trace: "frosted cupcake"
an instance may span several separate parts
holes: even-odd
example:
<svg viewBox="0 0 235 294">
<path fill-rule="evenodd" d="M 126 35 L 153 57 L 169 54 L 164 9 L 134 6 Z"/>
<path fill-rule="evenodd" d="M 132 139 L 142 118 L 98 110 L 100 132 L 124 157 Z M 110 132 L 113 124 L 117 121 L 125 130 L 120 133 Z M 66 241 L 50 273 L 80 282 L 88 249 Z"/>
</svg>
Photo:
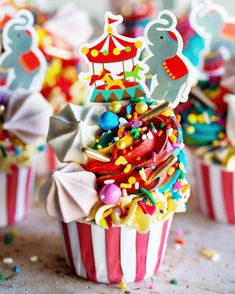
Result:
<svg viewBox="0 0 235 294">
<path fill-rule="evenodd" d="M 178 109 L 182 116 L 182 123 L 185 142 L 191 153 L 195 169 L 195 186 L 201 209 L 204 213 L 213 219 L 225 223 L 235 224 L 235 220 L 234 203 L 233 180 L 235 168 L 234 161 L 234 122 L 235 98 L 232 84 L 233 76 L 231 69 L 234 58 L 228 59 L 235 54 L 235 43 L 232 34 L 233 23 L 221 6 L 213 4 L 213 1 L 196 1 L 191 13 L 190 19 L 195 29 L 207 42 L 206 51 L 202 58 L 203 63 L 202 72 L 197 87 L 192 90 L 189 102 Z"/>
<path fill-rule="evenodd" d="M 145 85 L 143 75 L 145 65 L 138 60 L 143 40 L 126 38 L 117 34 L 116 25 L 121 22 L 121 17 L 107 13 L 104 35 L 94 43 L 83 46 L 81 51 L 91 63 L 101 63 L 102 67 L 90 74 L 81 76 L 91 85 L 88 101 L 93 103 L 89 106 L 77 106 L 70 103 L 59 113 L 51 118 L 47 141 L 51 145 L 60 161 L 68 162 L 63 168 L 53 172 L 41 190 L 45 203 L 47 213 L 51 216 L 58 218 L 61 225 L 66 254 L 68 262 L 77 275 L 96 282 L 111 283 L 140 281 L 156 273 L 163 259 L 170 227 L 174 213 L 186 211 L 190 190 L 186 177 L 186 164 L 183 149 L 182 129 L 169 101 L 159 103 L 147 96 L 148 90 Z M 163 23 L 165 18 L 175 21 L 174 15 L 165 11 L 152 23 L 154 27 Z M 177 61 L 182 62 L 179 54 Z M 172 35 L 176 29 L 172 27 Z"/>
<path fill-rule="evenodd" d="M 3 30 L 3 44 L 4 52 L 0 58 L 0 81 L 1 85 L 0 92 L 0 164 L 0 179 L 2 187 L 0 195 L 1 208 L 0 219 L 0 227 L 12 225 L 21 220 L 26 216 L 29 204 L 29 198 L 34 180 L 34 162 L 38 154 L 42 152 L 45 148 L 44 143 L 46 133 L 48 129 L 49 117 L 52 113 L 49 105 L 38 91 L 42 82 L 43 76 L 45 72 L 45 63 L 42 55 L 36 45 L 36 33 L 33 28 L 33 17 L 27 10 L 21 10 L 16 17 L 6 23 Z"/>
</svg>

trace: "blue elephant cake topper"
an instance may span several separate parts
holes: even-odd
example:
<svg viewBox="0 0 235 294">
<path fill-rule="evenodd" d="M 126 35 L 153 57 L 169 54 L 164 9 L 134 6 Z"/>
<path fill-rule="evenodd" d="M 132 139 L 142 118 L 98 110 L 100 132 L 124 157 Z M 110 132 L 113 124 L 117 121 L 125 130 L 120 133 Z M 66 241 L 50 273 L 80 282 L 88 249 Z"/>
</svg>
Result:
<svg viewBox="0 0 235 294">
<path fill-rule="evenodd" d="M 145 61 L 148 67 L 147 77 L 151 80 L 151 97 L 156 100 L 165 100 L 171 103 L 172 108 L 177 106 L 179 102 L 184 102 L 188 99 L 188 95 L 192 84 L 193 75 L 192 77 L 193 70 L 192 67 L 182 53 L 183 47 L 183 42 L 179 33 L 176 29 L 177 24 L 177 20 L 174 14 L 167 10 L 162 10 L 157 16 L 157 17 L 148 24 L 145 30 L 145 37 L 147 41 L 147 49 L 148 55 Z"/>
<path fill-rule="evenodd" d="M 33 27 L 34 19 L 32 14 L 26 10 L 20 10 L 14 18 L 7 22 L 3 29 L 2 41 L 3 43 L 4 52 L 0 57 L 0 86 L 5 87 L 11 90 L 14 90 L 18 88 L 22 88 L 34 91 L 40 90 L 44 78 L 46 67 L 46 62 L 42 53 L 38 48 L 38 43 L 37 33 Z"/>
<path fill-rule="evenodd" d="M 223 47 L 226 51 L 224 57 L 232 57 L 235 53 L 235 18 L 230 17 L 225 9 L 220 5 L 214 3 L 210 0 L 194 0 L 192 3 L 192 8 L 190 14 L 190 22 L 195 31 L 201 35 L 205 38 L 207 42 L 207 46 L 206 50 L 209 52 L 215 52 Z"/>
</svg>

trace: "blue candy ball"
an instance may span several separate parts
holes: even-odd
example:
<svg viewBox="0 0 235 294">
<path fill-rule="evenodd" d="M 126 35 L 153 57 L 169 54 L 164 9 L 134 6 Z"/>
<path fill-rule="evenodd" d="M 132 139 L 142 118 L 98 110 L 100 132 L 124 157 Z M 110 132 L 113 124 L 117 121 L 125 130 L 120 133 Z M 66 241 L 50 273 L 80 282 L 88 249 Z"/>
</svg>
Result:
<svg viewBox="0 0 235 294">
<path fill-rule="evenodd" d="M 99 125 L 102 129 L 106 131 L 114 129 L 118 126 L 119 122 L 118 116 L 115 113 L 107 111 L 108 112 L 104 112 L 99 118 Z"/>
</svg>

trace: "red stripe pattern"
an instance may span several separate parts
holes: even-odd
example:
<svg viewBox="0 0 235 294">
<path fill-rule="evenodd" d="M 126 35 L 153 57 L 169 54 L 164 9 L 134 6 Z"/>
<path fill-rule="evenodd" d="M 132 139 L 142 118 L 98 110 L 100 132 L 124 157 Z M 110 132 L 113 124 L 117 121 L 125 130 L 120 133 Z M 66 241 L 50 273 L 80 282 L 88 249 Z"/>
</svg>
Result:
<svg viewBox="0 0 235 294">
<path fill-rule="evenodd" d="M 7 224 L 9 225 L 13 225 L 15 221 L 16 210 L 17 196 L 18 176 L 19 170 L 17 166 L 13 166 L 12 168 L 12 172 L 11 174 L 7 174 L 7 187 L 6 191 L 7 201 Z"/>
<path fill-rule="evenodd" d="M 223 194 L 223 198 L 226 212 L 228 221 L 228 223 L 233 224 L 235 224 L 235 218 L 234 203 L 235 205 L 234 198 L 234 192 L 233 194 L 235 184 L 234 181 L 233 173 L 224 171 L 222 171 L 221 174 L 222 188 Z"/>
<path fill-rule="evenodd" d="M 219 166 L 212 164 L 213 165 L 208 165 L 202 162 L 199 158 L 195 157 L 194 162 L 196 167 L 195 172 L 196 179 L 196 183 L 195 187 L 197 196 L 199 201 L 199 205 L 203 213 L 207 215 L 210 218 L 216 221 L 227 224 L 235 224 L 235 172 L 226 171 Z"/>
<path fill-rule="evenodd" d="M 118 283 L 122 281 L 129 282 L 139 281 L 147 278 L 156 273 L 163 258 L 166 246 L 171 221 L 167 221 L 163 223 L 155 223 L 148 233 L 142 234 L 126 226 L 107 229 L 101 229 L 95 224 L 89 224 L 76 222 L 72 222 L 68 224 L 62 223 L 62 231 L 65 251 L 70 266 L 76 271 L 77 275 L 82 277 L 86 276 L 88 280 L 110 284 L 113 283 Z M 131 269 L 134 273 L 128 273 L 129 278 L 124 276 L 124 268 L 126 269 L 130 263 L 135 264 L 135 268 Z M 124 242 L 121 236 L 130 232 L 136 237 L 131 241 Z M 123 255 L 129 253 L 134 251 L 135 253 L 128 256 Z M 102 248 L 105 248 L 105 254 L 99 254 L 99 252 L 103 252 Z M 94 230 L 96 238 L 93 241 Z M 159 254 L 153 254 L 154 251 Z M 130 258 L 136 259 L 131 261 Z M 102 276 L 102 280 L 98 279 Z M 80 244 L 77 244 L 77 239 Z"/>
<path fill-rule="evenodd" d="M 112 283 L 118 283 L 122 278 L 121 260 L 120 255 L 120 228 L 116 227 L 118 228 L 114 228 L 107 230 L 105 230 L 106 248 L 107 270 L 108 276 L 108 280 Z"/>
<path fill-rule="evenodd" d="M 212 200 L 211 188 L 210 183 L 209 166 L 203 165 L 201 166 L 202 176 L 204 180 L 205 193 L 206 197 L 206 201 L 209 217 L 211 217 L 213 219 L 215 218 L 213 209 Z"/>
<path fill-rule="evenodd" d="M 0 173 L 0 181 L 1 185 L 0 194 L 0 207 L 1 205 L 0 212 L 1 213 L 0 220 L 0 228 L 11 226 L 20 221 L 24 219 L 28 212 L 29 200 L 31 192 L 33 186 L 32 182 L 34 182 L 34 174 L 32 171 L 33 168 L 24 168 L 13 166 L 11 172 L 7 174 L 8 173 Z"/>
<path fill-rule="evenodd" d="M 92 227 L 83 223 L 77 223 L 77 229 L 79 237 L 80 246 L 81 250 L 81 254 L 82 260 L 87 272 L 87 278 L 92 281 L 96 282 L 97 281 L 96 277 L 96 273 L 95 264 L 92 246 L 91 228 Z"/>
</svg>

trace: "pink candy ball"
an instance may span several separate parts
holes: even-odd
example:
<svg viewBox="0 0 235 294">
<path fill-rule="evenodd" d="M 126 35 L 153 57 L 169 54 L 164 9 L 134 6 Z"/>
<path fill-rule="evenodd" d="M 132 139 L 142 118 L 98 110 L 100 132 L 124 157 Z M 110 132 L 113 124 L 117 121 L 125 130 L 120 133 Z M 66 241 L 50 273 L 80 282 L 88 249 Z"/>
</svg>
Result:
<svg viewBox="0 0 235 294">
<path fill-rule="evenodd" d="M 113 184 L 107 184 L 101 189 L 100 194 L 100 198 L 102 202 L 109 205 L 110 204 L 116 204 L 119 200 L 121 196 L 121 190 L 117 185 Z"/>
</svg>

